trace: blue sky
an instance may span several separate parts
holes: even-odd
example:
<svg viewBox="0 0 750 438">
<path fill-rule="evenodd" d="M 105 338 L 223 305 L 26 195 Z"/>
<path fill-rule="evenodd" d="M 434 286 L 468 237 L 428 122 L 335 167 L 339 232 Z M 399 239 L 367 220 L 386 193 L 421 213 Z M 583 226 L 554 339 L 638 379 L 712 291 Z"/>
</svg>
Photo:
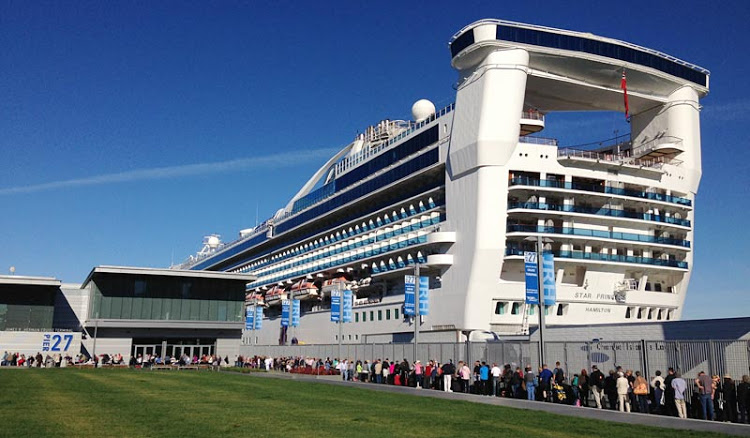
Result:
<svg viewBox="0 0 750 438">
<path fill-rule="evenodd" d="M 55 276 L 66 282 L 81 282 L 95 264 L 166 266 L 198 250 L 203 235 L 215 232 L 232 241 L 240 229 L 255 225 L 256 210 L 261 221 L 280 208 L 329 156 L 367 126 L 384 118 L 408 118 L 412 102 L 427 97 L 441 106 L 453 101 L 456 74 L 451 68 L 447 43 L 453 33 L 476 19 L 491 17 L 590 32 L 658 49 L 711 70 L 711 93 L 702 103 L 703 178 L 696 203 L 695 263 L 684 318 L 750 316 L 750 265 L 745 260 L 750 241 L 747 226 L 750 152 L 747 131 L 750 108 L 746 25 L 750 20 L 750 2 L 494 2 L 349 2 L 333 3 L 315 2 L 31 2 L 0 0 L 0 227 L 3 245 L 0 255 L 0 273 L 15 265 L 18 274 Z M 544 135 L 558 137 L 564 146 L 603 139 L 623 128 L 620 114 L 552 115 Z"/>
</svg>

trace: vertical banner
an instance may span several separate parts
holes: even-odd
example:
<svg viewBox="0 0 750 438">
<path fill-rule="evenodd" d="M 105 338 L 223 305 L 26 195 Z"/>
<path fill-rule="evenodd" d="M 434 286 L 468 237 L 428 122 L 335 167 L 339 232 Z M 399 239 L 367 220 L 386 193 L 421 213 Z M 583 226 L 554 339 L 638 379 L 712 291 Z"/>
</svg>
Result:
<svg viewBox="0 0 750 438">
<path fill-rule="evenodd" d="M 262 321 L 264 316 L 263 311 L 263 307 L 257 305 L 255 310 L 256 312 L 254 324 L 255 324 L 255 329 L 258 330 L 262 329 Z"/>
<path fill-rule="evenodd" d="M 283 327 L 287 327 L 289 326 L 290 314 L 290 301 L 289 299 L 286 299 L 282 300 L 282 307 L 281 326 Z"/>
<path fill-rule="evenodd" d="M 342 292 L 339 290 L 332 290 L 331 293 L 331 322 L 338 322 L 341 318 L 341 304 Z"/>
<path fill-rule="evenodd" d="M 254 326 L 255 312 L 253 306 L 248 306 L 247 308 L 246 306 L 246 311 L 245 330 L 252 330 Z"/>
<path fill-rule="evenodd" d="M 300 309 L 301 305 L 300 300 L 296 299 L 292 299 L 292 314 L 291 325 L 294 327 L 298 327 L 300 323 Z"/>
<path fill-rule="evenodd" d="M 343 293 L 342 318 L 343 323 L 348 323 L 352 322 L 353 304 L 353 294 L 351 290 L 344 290 Z"/>
<path fill-rule="evenodd" d="M 404 308 L 404 315 L 415 315 L 415 299 L 416 279 L 414 275 L 405 275 L 405 285 Z"/>
<path fill-rule="evenodd" d="M 549 306 L 554 305 L 556 301 L 555 269 L 554 268 L 554 257 L 552 253 L 544 253 L 542 259 L 542 265 L 543 273 L 542 271 L 543 287 L 544 305 Z"/>
<path fill-rule="evenodd" d="M 419 315 L 429 315 L 429 277 L 425 276 L 419 276 L 419 291 L 418 295 Z"/>
<path fill-rule="evenodd" d="M 524 251 L 525 269 L 526 296 L 525 300 L 526 304 L 536 305 L 539 304 L 539 292 L 537 254 L 536 252 Z"/>
</svg>

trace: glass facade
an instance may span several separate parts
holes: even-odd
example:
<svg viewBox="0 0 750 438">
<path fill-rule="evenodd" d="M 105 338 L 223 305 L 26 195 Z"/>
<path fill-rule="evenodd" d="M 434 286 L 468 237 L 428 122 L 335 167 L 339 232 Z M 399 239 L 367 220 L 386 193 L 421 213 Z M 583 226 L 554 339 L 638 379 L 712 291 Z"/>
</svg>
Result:
<svg viewBox="0 0 750 438">
<path fill-rule="evenodd" d="M 616 254 L 605 254 L 588 252 L 574 251 L 561 251 L 550 251 L 555 257 L 567 259 L 592 260 L 616 262 L 653 265 L 660 266 L 674 267 L 684 269 L 688 269 L 688 263 L 684 261 L 673 260 L 669 259 L 661 259 L 637 256 L 631 256 Z M 525 251 L 533 251 L 533 248 L 525 248 L 511 247 L 506 250 L 506 256 L 523 256 Z"/>
<path fill-rule="evenodd" d="M 686 219 L 656 215 L 649 213 L 643 213 L 635 211 L 619 209 L 588 207 L 569 205 L 550 204 L 529 202 L 523 203 L 515 202 L 508 205 L 508 209 L 529 209 L 566 212 L 572 212 L 613 217 L 620 217 L 659 222 L 677 225 L 686 227 L 690 227 L 690 221 Z"/>
<path fill-rule="evenodd" d="M 673 245 L 689 248 L 691 243 L 687 240 L 638 234 L 578 228 L 562 227 L 551 227 L 534 225 L 514 224 L 510 224 L 506 227 L 508 232 L 548 233 L 595 237 L 621 240 L 642 242 L 662 244 Z"/>
<path fill-rule="evenodd" d="M 12 285 L 0 287 L 0 330 L 51 330 L 53 326 L 54 302 L 55 288 L 48 287 Z"/>
<path fill-rule="evenodd" d="M 244 318 L 245 282 L 231 280 L 162 276 L 150 276 L 107 274 L 95 275 L 91 283 L 92 295 L 89 317 L 95 319 L 174 320 L 241 322 Z"/>
</svg>

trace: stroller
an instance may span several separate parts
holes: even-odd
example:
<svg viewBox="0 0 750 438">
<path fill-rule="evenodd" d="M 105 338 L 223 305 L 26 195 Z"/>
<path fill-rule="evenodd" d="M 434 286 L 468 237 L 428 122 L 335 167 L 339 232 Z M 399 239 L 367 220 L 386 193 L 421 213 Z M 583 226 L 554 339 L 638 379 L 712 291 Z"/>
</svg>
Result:
<svg viewBox="0 0 750 438">
<path fill-rule="evenodd" d="M 571 405 L 575 404 L 575 395 L 571 386 L 567 384 L 563 383 L 559 384 L 556 383 L 552 385 L 552 394 L 553 402 L 556 403 Z"/>
</svg>

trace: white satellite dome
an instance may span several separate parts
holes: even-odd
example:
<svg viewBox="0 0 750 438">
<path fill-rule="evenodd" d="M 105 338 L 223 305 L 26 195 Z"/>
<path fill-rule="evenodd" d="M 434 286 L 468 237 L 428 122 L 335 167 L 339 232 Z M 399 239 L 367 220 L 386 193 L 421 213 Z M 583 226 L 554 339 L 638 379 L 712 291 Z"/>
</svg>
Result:
<svg viewBox="0 0 750 438">
<path fill-rule="evenodd" d="M 420 99 L 413 104 L 412 109 L 412 115 L 415 122 L 419 122 L 424 120 L 433 115 L 436 111 L 435 105 L 430 101 L 426 99 Z"/>
<path fill-rule="evenodd" d="M 215 235 L 210 235 L 212 236 L 208 236 L 207 243 L 208 246 L 213 249 L 217 248 L 221 242 L 219 237 Z"/>
</svg>

